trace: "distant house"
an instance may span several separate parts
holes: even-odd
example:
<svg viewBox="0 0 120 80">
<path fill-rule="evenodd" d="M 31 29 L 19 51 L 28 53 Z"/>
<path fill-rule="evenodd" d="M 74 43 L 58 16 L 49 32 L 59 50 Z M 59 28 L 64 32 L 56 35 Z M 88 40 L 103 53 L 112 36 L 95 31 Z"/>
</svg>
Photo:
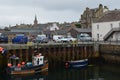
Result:
<svg viewBox="0 0 120 80">
<path fill-rule="evenodd" d="M 47 26 L 47 30 L 48 30 L 52 31 L 59 30 L 59 26 L 58 28 L 57 23 L 52 23 L 52 24 Z"/>
<path fill-rule="evenodd" d="M 90 37 L 91 35 L 91 29 L 87 29 L 79 28 L 72 28 L 67 32 L 70 33 L 72 37 L 77 38 L 81 33 L 85 33 L 89 35 Z"/>
<path fill-rule="evenodd" d="M 44 34 L 46 34 L 46 36 L 50 39 L 54 38 L 53 37 L 53 35 L 62 35 L 67 36 L 67 32 L 69 31 L 65 30 L 57 30 L 53 31 L 48 30 L 44 31 Z"/>
<path fill-rule="evenodd" d="M 114 41 L 118 41 L 119 40 L 120 42 L 120 10 L 111 10 L 113 11 L 109 11 L 105 13 L 102 17 L 92 24 L 92 38 L 95 40 L 103 41 L 101 40 L 109 41 L 107 40 Z"/>
</svg>

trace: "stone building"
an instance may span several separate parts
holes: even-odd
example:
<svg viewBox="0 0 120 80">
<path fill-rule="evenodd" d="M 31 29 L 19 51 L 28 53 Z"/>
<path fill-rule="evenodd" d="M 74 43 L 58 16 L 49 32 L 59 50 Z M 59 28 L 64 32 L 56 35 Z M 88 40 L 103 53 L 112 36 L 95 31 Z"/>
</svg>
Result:
<svg viewBox="0 0 120 80">
<path fill-rule="evenodd" d="M 102 16 L 104 12 L 108 11 L 108 10 L 107 6 L 102 7 L 104 6 L 101 4 L 100 4 L 98 8 L 95 8 L 91 9 L 87 7 L 86 9 L 81 16 L 80 23 L 81 23 L 81 27 L 84 28 L 91 28 L 92 26 L 92 22 L 98 19 Z"/>
</svg>

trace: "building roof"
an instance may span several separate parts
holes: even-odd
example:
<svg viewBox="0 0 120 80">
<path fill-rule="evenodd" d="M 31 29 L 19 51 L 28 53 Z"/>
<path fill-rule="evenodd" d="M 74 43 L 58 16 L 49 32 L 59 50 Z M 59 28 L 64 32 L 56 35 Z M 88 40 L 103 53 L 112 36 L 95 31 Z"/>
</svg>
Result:
<svg viewBox="0 0 120 80">
<path fill-rule="evenodd" d="M 108 11 L 103 14 L 102 17 L 95 21 L 94 23 L 101 22 L 107 22 L 116 21 L 120 21 L 120 10 L 111 10 L 113 11 Z"/>
<path fill-rule="evenodd" d="M 68 31 L 66 30 L 57 30 L 53 31 L 47 30 L 43 32 L 46 34 L 57 34 L 62 35 L 67 34 Z"/>
<path fill-rule="evenodd" d="M 9 29 L 13 30 L 35 30 L 44 31 L 49 30 L 51 26 L 53 26 L 54 23 L 44 23 L 46 24 L 42 24 L 32 25 L 22 24 L 14 26 Z M 59 27 L 58 24 L 57 26 Z"/>
<path fill-rule="evenodd" d="M 87 29 L 79 28 L 73 28 L 78 32 L 91 32 L 91 29 Z"/>
</svg>

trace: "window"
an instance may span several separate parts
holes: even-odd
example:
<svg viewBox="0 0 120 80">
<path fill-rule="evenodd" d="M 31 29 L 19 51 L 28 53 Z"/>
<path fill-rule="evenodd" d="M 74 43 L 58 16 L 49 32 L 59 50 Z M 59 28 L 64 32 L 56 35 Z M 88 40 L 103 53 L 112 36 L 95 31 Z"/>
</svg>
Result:
<svg viewBox="0 0 120 80">
<path fill-rule="evenodd" d="M 42 61 L 42 58 L 40 58 L 40 61 Z"/>
<path fill-rule="evenodd" d="M 119 29 L 120 27 L 120 22 L 119 24 Z"/>
<path fill-rule="evenodd" d="M 110 24 L 112 30 L 113 27 L 113 24 Z"/>
<path fill-rule="evenodd" d="M 97 29 L 99 29 L 99 25 L 97 25 Z"/>
<path fill-rule="evenodd" d="M 99 34 L 97 34 L 97 40 L 99 40 Z"/>
</svg>

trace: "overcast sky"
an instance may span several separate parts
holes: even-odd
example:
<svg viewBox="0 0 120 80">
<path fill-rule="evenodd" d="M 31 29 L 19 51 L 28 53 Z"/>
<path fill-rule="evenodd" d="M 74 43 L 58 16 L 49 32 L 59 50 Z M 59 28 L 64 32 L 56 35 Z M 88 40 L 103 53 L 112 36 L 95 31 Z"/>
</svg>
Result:
<svg viewBox="0 0 120 80">
<path fill-rule="evenodd" d="M 87 7 L 91 8 L 95 8 L 99 6 L 99 4 L 103 4 L 103 6 L 107 6 L 110 10 L 115 9 L 115 8 L 120 9 L 120 0 L 0 0 L 0 26 L 9 26 L 9 25 L 13 26 L 17 24 L 23 24 L 21 23 L 29 24 L 33 24 L 34 18 L 36 13 L 38 21 L 38 23 L 57 22 L 61 22 L 59 23 L 67 22 L 71 22 L 78 21 L 80 18 L 80 16 L 86 8 Z"/>
</svg>

